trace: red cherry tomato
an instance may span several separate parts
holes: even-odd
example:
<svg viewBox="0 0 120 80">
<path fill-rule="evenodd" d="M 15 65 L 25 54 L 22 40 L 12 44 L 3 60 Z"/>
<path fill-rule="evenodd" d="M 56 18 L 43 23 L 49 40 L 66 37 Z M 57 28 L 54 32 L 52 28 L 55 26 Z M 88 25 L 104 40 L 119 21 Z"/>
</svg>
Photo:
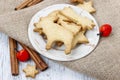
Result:
<svg viewBox="0 0 120 80">
<path fill-rule="evenodd" d="M 100 27 L 100 32 L 101 36 L 105 37 L 109 36 L 112 30 L 112 26 L 108 24 L 105 24 Z"/>
<path fill-rule="evenodd" d="M 28 52 L 24 49 L 23 49 L 17 52 L 17 59 L 20 61 L 24 62 L 28 60 L 29 58 L 30 60 L 30 56 Z"/>
</svg>

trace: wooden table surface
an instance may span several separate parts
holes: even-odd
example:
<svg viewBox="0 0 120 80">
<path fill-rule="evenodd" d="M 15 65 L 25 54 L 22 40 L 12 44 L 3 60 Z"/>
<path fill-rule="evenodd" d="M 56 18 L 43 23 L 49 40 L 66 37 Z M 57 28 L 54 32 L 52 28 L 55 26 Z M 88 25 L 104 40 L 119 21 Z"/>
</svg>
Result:
<svg viewBox="0 0 120 80">
<path fill-rule="evenodd" d="M 28 64 L 34 65 L 33 61 L 24 62 L 20 62 L 19 65 L 20 65 L 19 68 L 20 69 L 19 72 L 20 70 L 19 76 L 16 77 L 12 76 L 11 75 L 10 62 L 9 49 L 8 40 L 8 36 L 4 35 L 6 34 L 0 33 L 0 80 L 39 80 L 37 79 L 42 80 L 94 80 L 94 79 L 82 74 L 81 72 L 81 74 L 73 71 L 69 69 L 58 64 L 51 61 L 46 58 L 43 57 L 46 61 L 49 66 L 49 69 L 37 75 L 35 79 L 30 78 L 26 78 L 24 72 L 21 70 L 26 67 L 27 63 Z M 21 49 L 20 45 L 19 48 L 20 49 Z"/>
</svg>

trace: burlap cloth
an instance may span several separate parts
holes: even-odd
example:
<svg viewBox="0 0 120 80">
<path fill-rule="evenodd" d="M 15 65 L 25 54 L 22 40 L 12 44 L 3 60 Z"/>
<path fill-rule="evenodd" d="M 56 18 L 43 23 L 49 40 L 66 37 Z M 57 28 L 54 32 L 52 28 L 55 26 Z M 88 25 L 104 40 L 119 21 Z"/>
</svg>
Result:
<svg viewBox="0 0 120 80">
<path fill-rule="evenodd" d="M 100 25 L 106 23 L 108 23 L 112 25 L 113 27 L 113 31 L 110 37 L 106 38 L 102 38 L 98 46 L 90 55 L 86 57 L 75 61 L 67 62 L 58 62 L 72 69 L 89 75 L 99 79 L 102 80 L 120 80 L 120 40 L 120 0 L 94 0 L 94 5 L 97 10 L 97 13 L 94 15 L 96 19 Z M 33 6 L 29 8 L 17 11 L 14 11 L 15 6 L 19 4 L 23 1 L 21 0 L 0 0 L 0 31 L 5 33 L 11 37 L 31 47 L 32 47 L 28 39 L 27 29 L 31 18 L 36 12 L 50 5 L 58 3 L 70 3 L 69 0 L 45 0 L 37 5 Z"/>
</svg>

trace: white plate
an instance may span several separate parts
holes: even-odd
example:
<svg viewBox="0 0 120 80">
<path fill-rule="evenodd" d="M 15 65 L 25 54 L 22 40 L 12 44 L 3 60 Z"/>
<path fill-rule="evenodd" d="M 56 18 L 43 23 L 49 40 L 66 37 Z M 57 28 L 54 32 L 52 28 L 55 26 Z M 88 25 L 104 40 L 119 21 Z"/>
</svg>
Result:
<svg viewBox="0 0 120 80">
<path fill-rule="evenodd" d="M 36 50 L 37 51 L 44 56 L 51 59 L 61 61 L 69 61 L 79 59 L 86 56 L 92 52 L 95 48 L 97 45 L 99 40 L 99 36 L 96 35 L 99 33 L 99 28 L 97 23 L 93 16 L 87 12 L 75 6 L 67 4 L 55 4 L 57 5 L 53 5 L 41 10 L 33 16 L 33 17 L 30 22 L 28 30 L 29 39 L 33 46 Z M 88 18 L 93 20 L 96 26 L 95 26 L 93 30 L 87 31 L 86 35 L 89 41 L 89 43 L 87 44 L 83 44 L 79 45 L 74 49 L 72 50 L 71 54 L 67 55 L 66 56 L 63 50 L 64 46 L 61 48 L 55 49 L 51 48 L 53 49 L 47 51 L 45 48 L 46 44 L 46 43 L 42 37 L 37 33 L 33 31 L 34 27 L 34 25 L 33 24 L 37 22 L 38 22 L 40 17 L 46 16 L 51 12 L 55 10 L 59 10 L 65 8 L 63 7 L 67 7 L 69 6 L 75 10 L 73 11 L 75 11 L 79 14 L 83 16 L 89 17 Z"/>
</svg>

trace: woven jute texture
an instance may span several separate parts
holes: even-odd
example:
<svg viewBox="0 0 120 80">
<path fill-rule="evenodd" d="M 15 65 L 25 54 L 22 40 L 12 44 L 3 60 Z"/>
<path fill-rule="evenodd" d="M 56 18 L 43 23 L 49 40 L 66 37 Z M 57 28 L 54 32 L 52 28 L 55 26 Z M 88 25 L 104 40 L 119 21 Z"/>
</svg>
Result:
<svg viewBox="0 0 120 80">
<path fill-rule="evenodd" d="M 111 35 L 107 38 L 101 38 L 100 41 L 99 45 L 97 47 L 91 54 L 86 57 L 75 61 L 67 62 L 57 62 L 64 65 L 76 71 L 81 72 L 85 74 L 89 75 L 101 80 L 120 80 L 120 40 L 120 0 L 94 0 L 94 6 L 97 10 L 97 11 L 94 15 L 99 24 L 100 25 L 106 23 L 108 23 L 112 25 L 113 26 L 113 30 Z M 53 4 L 64 3 L 70 3 L 70 1 L 68 0 L 45 0 L 42 2 L 36 5 L 22 10 L 16 11 L 14 11 L 15 6 L 20 4 L 23 1 L 21 0 L 0 0 L 0 31 L 21 42 L 31 47 L 32 47 L 28 39 L 28 32 L 27 34 L 28 26 L 30 20 L 35 13 L 40 10 L 48 6 Z"/>
</svg>

